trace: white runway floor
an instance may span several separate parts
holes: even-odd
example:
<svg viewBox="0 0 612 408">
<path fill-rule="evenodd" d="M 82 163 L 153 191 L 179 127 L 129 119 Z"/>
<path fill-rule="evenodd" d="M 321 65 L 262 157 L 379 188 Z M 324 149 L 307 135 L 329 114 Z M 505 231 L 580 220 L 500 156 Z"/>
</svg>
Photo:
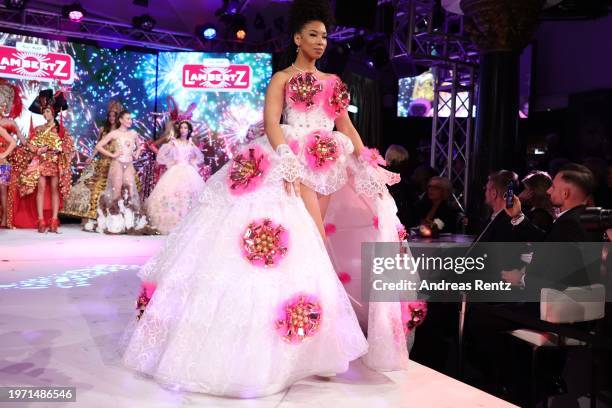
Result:
<svg viewBox="0 0 612 408">
<path fill-rule="evenodd" d="M 83 232 L 76 225 L 61 228 L 62 234 L 40 234 L 32 230 L 0 230 L 0 386 L 75 386 L 77 390 L 77 403 L 0 403 L 0 408 L 12 406 L 110 408 L 203 407 L 260 407 L 264 408 L 333 407 L 393 408 L 406 407 L 508 407 L 512 405 L 414 362 L 406 372 L 379 373 L 372 371 L 355 361 L 348 372 L 328 380 L 310 378 L 295 384 L 285 392 L 264 398 L 249 400 L 228 399 L 169 391 L 121 367 L 117 350 L 117 341 L 129 319 L 135 318 L 134 305 L 139 285 L 135 272 L 163 242 L 164 237 L 137 237 L 100 235 Z"/>
</svg>

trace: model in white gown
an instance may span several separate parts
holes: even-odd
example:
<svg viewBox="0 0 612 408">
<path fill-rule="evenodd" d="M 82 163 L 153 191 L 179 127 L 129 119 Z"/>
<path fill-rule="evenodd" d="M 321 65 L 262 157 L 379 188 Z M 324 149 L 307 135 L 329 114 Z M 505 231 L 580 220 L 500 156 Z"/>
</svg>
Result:
<svg viewBox="0 0 612 408">
<path fill-rule="evenodd" d="M 297 72 L 288 70 L 276 79 L 284 79 L 284 98 L 282 134 L 285 142 L 273 149 L 267 136 L 253 141 L 207 181 L 197 205 L 169 236 L 162 250 L 140 270 L 138 277 L 157 286 L 143 314 L 128 337 L 123 359 L 125 365 L 171 388 L 235 397 L 255 397 L 279 392 L 300 379 L 315 374 L 339 373 L 347 370 L 350 361 L 365 355 L 364 362 L 373 369 L 388 370 L 407 368 L 408 356 L 399 303 L 361 303 L 360 310 L 369 335 L 366 341 L 353 307 L 330 259 L 319 227 L 301 197 L 286 193 L 286 183 L 298 181 L 321 195 L 332 196 L 329 215 L 337 225 L 339 235 L 345 226 L 355 230 L 355 237 L 368 241 L 398 241 L 396 209 L 384 183 L 396 182 L 398 177 L 385 171 L 373 162 L 355 155 L 351 138 L 333 129 L 338 120 L 349 121 L 346 111 L 349 99 L 347 88 L 338 77 L 317 72 Z M 353 261 L 354 282 L 359 280 L 359 243 L 350 240 L 345 246 L 329 239 L 330 249 L 347 252 Z M 351 197 L 357 198 L 356 202 L 342 201 Z M 362 219 L 351 218 L 357 212 Z"/>
<path fill-rule="evenodd" d="M 172 140 L 161 147 L 157 155 L 157 162 L 161 165 L 165 165 L 167 169 L 158 182 L 146 202 L 147 213 L 151 226 L 156 229 L 162 234 L 168 234 L 189 212 L 196 204 L 198 198 L 204 187 L 204 181 L 198 171 L 198 167 L 204 160 L 203 154 L 193 143 L 189 137 L 191 132 L 189 122 L 185 121 L 179 123 L 179 131 L 180 137 Z"/>
</svg>

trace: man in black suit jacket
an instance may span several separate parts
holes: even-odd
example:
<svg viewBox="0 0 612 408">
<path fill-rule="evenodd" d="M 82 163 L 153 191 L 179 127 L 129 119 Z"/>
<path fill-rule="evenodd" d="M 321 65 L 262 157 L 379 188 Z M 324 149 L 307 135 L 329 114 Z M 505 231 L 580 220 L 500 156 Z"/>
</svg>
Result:
<svg viewBox="0 0 612 408">
<path fill-rule="evenodd" d="M 593 276 L 589 269 L 599 265 L 587 265 L 597 258 L 597 254 L 592 252 L 598 249 L 594 246 L 583 246 L 568 244 L 556 248 L 549 243 L 555 242 L 576 243 L 597 241 L 596 235 L 586 230 L 580 221 L 580 216 L 585 210 L 585 203 L 594 186 L 594 179 L 592 173 L 584 166 L 572 163 L 565 166 L 558 172 L 548 192 L 554 205 L 560 209 L 561 213 L 555 221 L 549 233 L 544 236 L 542 245 L 536 246 L 532 260 L 524 275 L 516 270 L 503 273 L 503 278 L 514 285 L 524 285 L 528 300 L 538 300 L 542 288 L 551 288 L 563 290 L 570 286 L 582 286 L 591 284 Z M 522 214 L 520 201 L 514 196 L 514 207 L 506 210 L 507 215 L 512 218 L 511 224 L 515 226 L 517 237 L 529 236 L 537 228 Z"/>
<path fill-rule="evenodd" d="M 477 337 L 478 348 L 481 352 L 480 358 L 486 362 L 504 360 L 504 353 L 499 353 L 505 343 L 504 332 L 522 327 L 523 323 L 506 319 L 509 311 L 515 315 L 523 315 L 538 319 L 540 315 L 539 300 L 541 288 L 548 287 L 562 290 L 570 286 L 580 286 L 590 284 L 589 276 L 581 249 L 578 245 L 566 245 L 556 248 L 549 243 L 554 242 L 586 242 L 594 240 L 592 234 L 584 229 L 579 218 L 584 209 L 584 204 L 593 187 L 593 176 L 586 167 L 574 164 L 563 167 L 556 176 L 548 193 L 554 206 L 560 207 L 561 213 L 548 235 L 534 225 L 521 213 L 521 204 L 517 196 L 513 197 L 513 208 L 504 208 L 513 228 L 510 241 L 542 241 L 545 245 L 536 246 L 531 262 L 524 273 L 517 268 L 502 272 L 502 278 L 516 286 L 525 286 L 525 299 L 529 302 L 483 306 L 475 309 L 473 331 Z M 560 377 L 565 359 L 563 353 L 550 358 L 547 373 L 542 373 L 551 392 L 555 389 L 563 389 L 563 382 Z M 505 367 L 510 366 L 510 361 L 505 361 L 500 364 Z M 519 364 L 522 368 L 516 372 L 521 374 L 525 369 L 524 364 Z M 494 367 L 488 367 L 489 374 L 495 372 Z M 495 360 L 495 354 L 502 356 Z"/>
<path fill-rule="evenodd" d="M 485 190 L 485 204 L 491 209 L 492 214 L 489 222 L 473 243 L 514 243 L 518 241 L 536 241 L 541 239 L 544 232 L 535 227 L 530 229 L 520 236 L 518 236 L 511 222 L 511 218 L 506 211 L 506 195 L 509 183 L 514 183 L 515 189 L 519 179 L 516 173 L 506 170 L 500 170 L 489 175 Z M 486 281 L 499 282 L 503 270 L 521 269 L 524 264 L 521 260 L 522 253 L 527 251 L 527 247 L 517 243 L 509 245 L 480 245 L 472 247 L 469 253 L 473 256 L 479 255 L 484 251 L 488 255 L 485 270 L 481 273 Z M 476 293 L 471 296 L 486 296 L 486 293 Z"/>
<path fill-rule="evenodd" d="M 478 242 L 508 242 L 513 241 L 513 228 L 510 222 L 511 218 L 504 210 L 506 203 L 505 196 L 509 183 L 512 182 L 515 186 L 518 181 L 518 177 L 516 173 L 506 170 L 500 170 L 489 175 L 485 190 L 485 204 L 491 209 L 492 213 L 489 223 L 485 227 L 476 240 Z"/>
</svg>

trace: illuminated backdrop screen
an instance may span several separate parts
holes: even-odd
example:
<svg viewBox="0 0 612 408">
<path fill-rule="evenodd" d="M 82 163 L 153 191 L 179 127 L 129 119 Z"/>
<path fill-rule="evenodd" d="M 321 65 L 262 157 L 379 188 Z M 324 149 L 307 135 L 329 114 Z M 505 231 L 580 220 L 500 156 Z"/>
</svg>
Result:
<svg viewBox="0 0 612 408">
<path fill-rule="evenodd" d="M 265 91 L 272 74 L 272 55 L 265 53 L 233 53 L 165 52 L 159 54 L 157 82 L 157 111 L 168 111 L 174 103 L 180 112 L 190 112 L 200 144 L 213 170 L 227 159 L 221 152 L 231 152 L 233 148 L 243 143 L 249 126 L 261 121 L 263 117 Z M 155 84 L 151 83 L 147 88 L 149 96 L 154 95 Z"/>
<path fill-rule="evenodd" d="M 190 111 L 196 130 L 195 135 L 213 171 L 222 164 L 235 146 L 243 143 L 249 126 L 262 120 L 265 90 L 272 73 L 272 58 L 270 54 L 232 53 L 212 54 L 193 52 L 163 52 L 158 54 L 106 49 L 93 46 L 10 34 L 0 33 L 0 75 L 20 87 L 25 110 L 17 122 L 23 134 L 27 136 L 31 119 L 35 127 L 45 122 L 42 116 L 30 113 L 27 109 L 42 89 L 52 88 L 57 91 L 63 85 L 70 109 L 64 115 L 64 124 L 75 140 L 80 160 L 91 155 L 105 118 L 109 99 L 117 100 L 133 113 L 135 130 L 146 139 L 153 139 L 162 132 L 173 108 L 184 114 Z M 152 115 L 156 110 L 164 115 Z"/>
<path fill-rule="evenodd" d="M 73 58 L 74 66 L 74 77 L 65 94 L 70 108 L 64 115 L 64 124 L 75 140 L 78 151 L 84 155 L 90 155 L 95 145 L 99 130 L 105 119 L 108 101 L 114 99 L 121 101 L 125 107 L 134 113 L 136 130 L 146 137 L 150 137 L 153 126 L 152 116 L 148 114 L 155 106 L 147 96 L 146 79 L 151 71 L 155 72 L 156 55 L 152 54 L 104 49 L 87 45 L 9 34 L 0 34 L 0 46 L 9 47 L 16 47 L 20 44 L 33 44 L 44 49 L 49 53 L 64 54 Z M 50 57 L 19 51 L 11 58 L 13 66 L 18 63 L 17 59 L 22 60 L 22 72 L 40 76 L 37 81 L 35 76 L 25 79 L 12 78 L 1 71 L 0 76 L 6 77 L 20 88 L 24 107 L 24 111 L 17 122 L 23 134 L 27 136 L 31 120 L 35 126 L 43 124 L 44 120 L 41 115 L 33 114 L 27 109 L 42 89 L 52 88 L 56 91 L 59 87 L 58 82 L 49 78 L 58 69 L 48 72 L 37 72 L 32 69 L 25 69 L 23 61 L 35 61 L 40 60 L 50 62 Z M 7 68 L 0 58 L 0 64 Z"/>
</svg>

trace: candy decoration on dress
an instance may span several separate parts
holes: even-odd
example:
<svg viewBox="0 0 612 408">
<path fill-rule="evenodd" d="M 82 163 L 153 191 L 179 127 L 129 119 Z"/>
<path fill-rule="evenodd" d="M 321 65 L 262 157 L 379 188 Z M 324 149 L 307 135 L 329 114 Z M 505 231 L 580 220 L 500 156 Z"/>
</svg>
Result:
<svg viewBox="0 0 612 408">
<path fill-rule="evenodd" d="M 287 88 L 290 100 L 299 106 L 301 105 L 308 109 L 315 104 L 314 98 L 323 91 L 323 85 L 317 81 L 316 77 L 311 73 L 305 73 L 303 74 L 299 74 L 290 79 L 287 85 Z"/>
<path fill-rule="evenodd" d="M 330 223 L 326 223 L 324 226 L 324 230 L 327 237 L 328 237 L 335 233 L 337 228 L 336 228 L 335 224 Z"/>
<path fill-rule="evenodd" d="M 278 224 L 274 224 L 271 220 L 267 218 L 261 221 L 253 221 L 248 225 L 241 238 L 241 243 L 243 255 L 248 261 L 257 266 L 270 267 L 276 266 L 280 260 L 284 257 L 288 250 L 288 233 L 282 225 Z"/>
<path fill-rule="evenodd" d="M 156 284 L 144 282 L 141 285 L 141 291 L 137 300 L 136 304 L 136 308 L 138 311 L 137 320 L 140 320 L 156 288 Z"/>
<path fill-rule="evenodd" d="M 373 148 L 364 147 L 361 151 L 359 156 L 361 160 L 373 167 L 378 167 L 378 165 L 386 165 L 386 162 L 377 149 Z"/>
<path fill-rule="evenodd" d="M 340 80 L 338 78 L 331 89 L 331 94 L 328 99 L 328 104 L 325 105 L 326 110 L 329 115 L 333 117 L 338 117 L 342 112 L 348 108 L 350 101 L 350 94 L 347 85 Z"/>
<path fill-rule="evenodd" d="M 421 324 L 422 324 L 427 314 L 427 302 L 420 300 L 405 302 L 401 302 L 402 321 L 403 325 L 404 331 L 407 334 L 413 330 Z"/>
<path fill-rule="evenodd" d="M 320 327 L 322 320 L 322 310 L 320 304 L 313 295 L 299 294 L 284 304 L 281 312 L 281 316 L 276 323 L 276 328 L 284 341 L 291 344 L 298 344 L 303 342 L 315 335 Z"/>
<path fill-rule="evenodd" d="M 403 241 L 407 239 L 408 235 L 406 230 L 404 226 L 400 224 L 401 225 L 397 225 L 398 239 L 401 241 Z"/>
<path fill-rule="evenodd" d="M 238 195 L 255 190 L 260 185 L 269 166 L 269 159 L 265 152 L 257 146 L 251 147 L 236 155 L 233 159 L 228 174 L 228 180 L 230 187 L 230 192 L 236 195 Z"/>
<path fill-rule="evenodd" d="M 373 216 L 372 221 L 373 227 L 378 230 L 379 228 L 379 220 L 378 216 Z"/>
<path fill-rule="evenodd" d="M 339 274 L 338 272 L 338 277 L 341 283 L 346 284 L 348 284 L 350 281 L 351 283 L 352 278 L 350 274 L 346 272 L 340 272 Z"/>
<path fill-rule="evenodd" d="M 340 155 L 340 147 L 333 135 L 329 132 L 321 131 L 317 130 L 309 134 L 306 141 L 306 158 L 308 166 L 313 170 L 325 170 L 335 162 Z"/>
</svg>

